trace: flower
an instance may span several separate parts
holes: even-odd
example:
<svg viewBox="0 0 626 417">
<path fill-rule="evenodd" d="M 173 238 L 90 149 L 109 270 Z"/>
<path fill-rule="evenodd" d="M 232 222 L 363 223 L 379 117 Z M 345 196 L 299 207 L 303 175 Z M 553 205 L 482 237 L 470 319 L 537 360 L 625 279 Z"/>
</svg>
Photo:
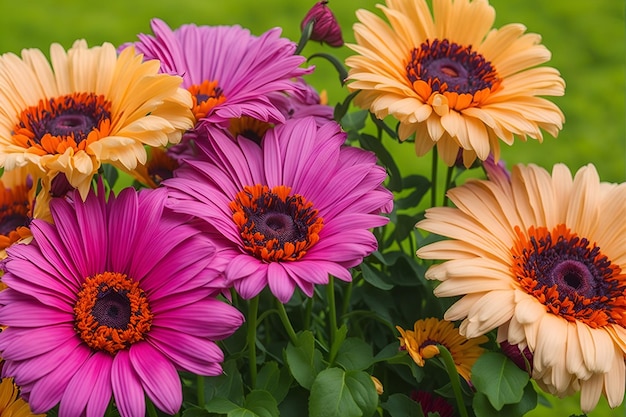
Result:
<svg viewBox="0 0 626 417">
<path fill-rule="evenodd" d="M 603 390 L 612 408 L 620 404 L 625 390 L 626 316 L 626 229 L 626 184 L 601 183 L 595 167 L 590 164 L 580 169 L 573 178 L 566 165 L 556 164 L 551 173 L 534 165 L 513 167 L 510 181 L 504 176 L 496 176 L 493 181 L 474 180 L 449 191 L 449 198 L 457 207 L 439 207 L 426 210 L 426 219 L 419 222 L 416 227 L 450 238 L 420 248 L 416 254 L 423 259 L 444 259 L 448 261 L 428 269 L 426 278 L 441 281 L 435 290 L 437 297 L 462 296 L 444 315 L 447 320 L 464 319 L 460 327 L 461 333 L 468 337 L 475 337 L 498 327 L 498 339 L 514 345 L 527 346 L 533 358 L 533 376 L 544 389 L 561 396 L 581 389 L 581 409 L 588 411 L 594 408 Z"/>
<path fill-rule="evenodd" d="M 311 40 L 325 43 L 332 47 L 340 47 L 344 45 L 341 29 L 334 15 L 328 6 L 327 7 L 328 1 L 324 0 L 316 3 L 306 14 L 301 23 L 301 29 L 303 32 L 311 20 L 313 25 L 310 37 Z"/>
<path fill-rule="evenodd" d="M 311 72 L 312 68 L 299 68 L 306 58 L 294 54 L 297 45 L 288 39 L 280 38 L 280 29 L 276 28 L 268 31 L 258 37 L 251 35 L 249 31 L 238 26 L 197 26 L 189 23 L 175 30 L 170 29 L 163 20 L 153 19 L 151 23 L 154 36 L 141 34 L 135 46 L 138 52 L 143 54 L 145 59 L 157 59 L 161 61 L 161 72 L 183 76 L 183 86 L 189 90 L 193 97 L 192 109 L 196 122 L 218 124 L 227 129 L 229 119 L 247 116 L 266 122 L 279 123 L 284 121 L 284 117 L 269 99 L 268 94 L 276 92 L 288 93 L 297 90 L 292 79 Z"/>
<path fill-rule="evenodd" d="M 376 239 L 369 229 L 387 224 L 388 220 L 379 213 L 390 208 L 393 195 L 381 186 L 386 176 L 385 170 L 377 165 L 374 154 L 360 149 L 343 146 L 346 136 L 335 122 L 318 128 L 313 117 L 291 120 L 268 131 L 260 145 L 241 136 L 235 141 L 218 131 L 209 142 L 208 162 L 189 160 L 175 172 L 175 178 L 162 182 L 170 192 L 169 205 L 173 210 L 200 217 L 222 234 L 224 247 L 219 255 L 229 259 L 224 277 L 244 299 L 251 299 L 268 285 L 272 293 L 284 304 L 289 300 L 297 286 L 311 298 L 315 284 L 327 284 L 331 274 L 346 282 L 351 280 L 350 268 L 356 266 L 377 247 Z"/>
<path fill-rule="evenodd" d="M 483 160 L 492 152 L 497 162 L 500 151 L 498 138 L 511 145 L 515 136 L 542 140 L 542 128 L 556 137 L 565 119 L 556 104 L 537 96 L 559 96 L 564 94 L 564 82 L 556 69 L 537 66 L 550 60 L 550 53 L 540 42 L 540 35 L 525 33 L 526 28 L 520 24 L 510 24 L 498 29 L 491 29 L 495 18 L 495 11 L 486 0 L 434 0 L 432 15 L 425 0 L 387 0 L 387 6 L 379 6 L 391 24 L 367 10 L 357 10 L 359 22 L 353 25 L 357 44 L 347 45 L 358 54 L 347 58 L 349 90 L 361 90 L 354 100 L 357 105 L 370 109 L 380 120 L 391 115 L 399 121 L 398 136 L 402 141 L 415 134 L 416 154 L 425 155 L 436 143 L 439 154 L 449 167 L 454 165 L 459 148 L 463 150 L 465 166 L 469 167 L 476 158 Z"/>
<path fill-rule="evenodd" d="M 167 149 L 159 148 L 153 148 L 149 150 L 148 159 L 146 164 L 139 165 L 131 173 L 138 181 L 150 188 L 157 188 L 163 180 L 173 177 L 174 170 L 178 168 L 179 164 L 177 160 L 177 155 L 170 155 Z"/>
<path fill-rule="evenodd" d="M 435 318 L 429 318 L 415 321 L 413 330 L 405 330 L 398 326 L 395 328 L 402 334 L 399 338 L 402 349 L 406 350 L 417 365 L 423 368 L 426 359 L 439 355 L 440 351 L 437 345 L 441 345 L 448 349 L 455 363 L 457 371 L 466 381 L 470 382 L 471 370 L 473 365 L 484 350 L 479 345 L 488 342 L 486 335 L 470 339 L 461 336 L 458 329 L 454 327 L 453 323 Z"/>
<path fill-rule="evenodd" d="M 41 414 L 33 414 L 28 403 L 18 396 L 19 394 L 19 389 L 14 383 L 12 378 L 2 378 L 0 385 L 0 417 L 28 417 L 45 416 Z"/>
<path fill-rule="evenodd" d="M 438 412 L 439 417 L 454 417 L 454 408 L 443 398 L 426 391 L 415 391 L 411 393 L 411 398 L 420 405 L 423 415 L 428 416 Z"/>
<path fill-rule="evenodd" d="M 4 172 L 0 179 L 0 260 L 6 256 L 6 248 L 21 240 L 29 238 L 31 235 L 29 228 L 30 221 L 33 217 L 33 212 L 35 200 L 35 191 L 32 177 L 26 169 L 22 168 L 11 171 Z"/>
<path fill-rule="evenodd" d="M 114 47 L 110 44 L 89 48 L 84 40 L 78 40 L 67 52 L 57 43 L 50 47 L 51 65 L 39 49 L 23 49 L 21 58 L 11 53 L 0 55 L 0 164 L 6 171 L 26 165 L 36 168 L 39 176 L 47 176 L 49 180 L 63 172 L 72 186 L 79 189 L 82 198 L 86 198 L 92 177 L 102 163 L 110 163 L 130 171 L 147 159 L 144 145 L 160 146 L 179 141 L 183 131 L 193 126 L 190 108 L 191 99 L 188 92 L 180 88 L 181 78 L 158 73 L 159 62 L 141 62 L 132 49 L 122 52 L 118 57 Z"/>
<path fill-rule="evenodd" d="M 2 376 L 12 376 L 28 397 L 32 410 L 43 413 L 59 403 L 59 416 L 103 415 L 113 395 L 118 409 L 123 417 L 145 415 L 144 393 L 160 410 L 174 415 L 182 404 L 182 386 L 177 370 L 185 370 L 200 375 L 219 375 L 223 354 L 214 341 L 230 336 L 242 323 L 244 317 L 233 307 L 217 299 L 216 295 L 223 287 L 211 238 L 190 223 L 188 216 L 181 216 L 164 208 L 166 193 L 164 189 L 136 191 L 131 188 L 124 189 L 116 197 L 112 192 L 106 202 L 101 182 L 97 196 L 92 190 L 83 203 L 75 190 L 71 199 L 55 198 L 50 203 L 54 224 L 35 219 L 31 224 L 33 240 L 29 245 L 15 245 L 7 250 L 2 281 L 9 287 L 0 292 L 0 323 L 8 326 L 0 335 L 0 356 L 5 360 Z"/>
</svg>

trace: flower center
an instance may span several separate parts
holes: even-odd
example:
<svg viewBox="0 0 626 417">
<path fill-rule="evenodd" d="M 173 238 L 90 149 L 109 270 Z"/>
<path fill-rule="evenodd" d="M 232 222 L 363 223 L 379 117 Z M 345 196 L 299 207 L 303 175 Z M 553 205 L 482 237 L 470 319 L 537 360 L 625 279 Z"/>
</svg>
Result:
<svg viewBox="0 0 626 417">
<path fill-rule="evenodd" d="M 0 235 L 7 236 L 20 227 L 26 227 L 30 224 L 31 216 L 31 206 L 28 195 L 29 187 L 25 185 L 20 185 L 12 188 L 3 188 L 0 198 L 1 203 L 0 208 Z"/>
<path fill-rule="evenodd" d="M 38 105 L 29 107 L 21 112 L 18 123 L 13 127 L 13 139 L 16 144 L 40 155 L 51 154 L 63 154 L 69 147 L 75 151 L 84 150 L 89 144 L 109 135 L 111 123 L 111 104 L 104 96 L 91 93 L 74 93 L 45 101 L 41 99 Z"/>
<path fill-rule="evenodd" d="M 247 116 L 241 116 L 243 117 L 230 119 L 229 130 L 233 137 L 242 136 L 253 141 L 258 144 L 260 144 L 262 139 L 265 134 L 272 126 L 270 123 L 261 121 Z"/>
<path fill-rule="evenodd" d="M 498 88 L 501 82 L 494 67 L 479 53 L 472 51 L 472 47 L 459 45 L 446 39 L 441 40 L 437 39 L 433 41 L 428 40 L 412 50 L 406 69 L 407 78 L 420 97 L 427 103 L 434 93 L 442 94 L 448 97 L 452 107 L 458 110 L 465 108 L 479 105 L 482 101 Z"/>
<path fill-rule="evenodd" d="M 572 233 L 564 224 L 556 226 L 551 232 L 546 227 L 530 228 L 526 235 L 516 226 L 518 240 L 512 249 L 513 261 L 512 270 L 522 288 L 546 306 L 547 311 L 560 316 L 570 321 L 581 321 L 591 327 L 596 328 L 611 324 L 616 324 L 626 328 L 626 276 L 618 265 L 613 264 L 606 256 L 602 254 L 599 247 Z"/>
<path fill-rule="evenodd" d="M 150 159 L 147 164 L 147 171 L 150 178 L 154 181 L 155 185 L 159 185 L 163 181 L 173 177 L 173 173 L 179 166 L 178 162 L 173 158 L 169 156 L 165 150 L 158 148 L 153 148 L 150 153 Z"/>
<path fill-rule="evenodd" d="M 218 105 L 226 101 L 226 97 L 223 95 L 223 91 L 218 85 L 217 81 L 211 81 L 205 80 L 199 85 L 193 85 L 188 88 L 193 98 L 193 104 L 192 111 L 197 121 L 198 120 L 205 117 L 211 110 Z"/>
<path fill-rule="evenodd" d="M 77 296 L 77 300 L 74 307 L 75 329 L 82 340 L 93 350 L 104 350 L 113 355 L 120 350 L 127 349 L 134 343 L 144 339 L 151 327 L 153 317 L 145 294 L 138 284 L 124 274 L 107 272 L 86 278 Z"/>
<path fill-rule="evenodd" d="M 290 195 L 290 187 L 282 186 L 275 187 L 270 190 L 266 185 L 245 186 L 238 194 L 229 206 L 233 214 L 233 218 L 239 229 L 245 249 L 251 254 L 265 262 L 292 261 L 302 258 L 306 253 L 319 239 L 319 233 L 323 226 L 323 220 L 310 202 L 300 195 Z"/>
</svg>

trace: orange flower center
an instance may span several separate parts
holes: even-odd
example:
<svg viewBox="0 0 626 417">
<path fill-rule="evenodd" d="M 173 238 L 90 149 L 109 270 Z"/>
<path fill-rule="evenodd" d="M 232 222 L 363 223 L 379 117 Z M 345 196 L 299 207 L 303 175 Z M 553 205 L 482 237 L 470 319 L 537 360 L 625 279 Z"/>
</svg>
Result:
<svg viewBox="0 0 626 417">
<path fill-rule="evenodd" d="M 494 67 L 480 54 L 472 50 L 471 46 L 459 45 L 446 39 L 442 40 L 436 39 L 432 41 L 428 40 L 412 50 L 406 69 L 407 78 L 416 92 L 425 102 L 429 102 L 436 93 L 442 94 L 448 98 L 449 106 L 457 110 L 479 106 L 491 94 L 499 88 L 501 81 Z"/>
<path fill-rule="evenodd" d="M 157 186 L 166 179 L 172 178 L 174 170 L 178 168 L 179 166 L 178 162 L 167 154 L 166 150 L 159 148 L 152 148 L 150 154 L 150 158 L 146 166 L 149 177 Z"/>
<path fill-rule="evenodd" d="M 0 249 L 4 249 L 11 245 L 23 237 L 30 235 L 28 228 L 32 215 L 32 205 L 29 199 L 29 191 L 32 187 L 32 182 L 10 188 L 5 188 L 0 181 Z"/>
<path fill-rule="evenodd" d="M 104 96 L 91 93 L 75 93 L 46 100 L 40 100 L 38 105 L 29 107 L 21 112 L 18 123 L 13 127 L 13 140 L 16 145 L 23 147 L 38 155 L 55 154 L 63 154 L 69 147 L 75 152 L 86 149 L 89 144 L 109 135 L 111 126 L 111 104 Z"/>
<path fill-rule="evenodd" d="M 580 321 L 594 328 L 615 324 L 626 327 L 626 276 L 618 265 L 614 264 L 601 252 L 599 247 L 573 233 L 565 225 L 560 224 L 551 231 L 544 227 L 531 227 L 526 234 L 516 227 L 518 239 L 512 250 L 513 262 L 512 271 L 523 289 L 545 305 L 546 310 L 571 322 Z"/>
<path fill-rule="evenodd" d="M 251 254 L 265 262 L 294 261 L 303 257 L 306 253 L 319 239 L 319 233 L 323 227 L 323 219 L 317 215 L 317 210 L 313 208 L 313 204 L 300 195 L 290 195 L 290 187 L 284 186 L 278 186 L 271 189 L 264 185 L 247 186 L 238 193 L 229 206 L 233 214 L 233 219 L 239 229 L 245 249 Z"/>
<path fill-rule="evenodd" d="M 243 136 L 259 144 L 265 134 L 272 126 L 270 123 L 258 120 L 248 116 L 243 116 L 239 118 L 230 119 L 230 123 L 229 130 L 233 137 Z"/>
<path fill-rule="evenodd" d="M 193 85 L 188 88 L 193 98 L 193 104 L 192 111 L 197 121 L 198 120 L 205 117 L 211 110 L 218 105 L 226 101 L 226 97 L 223 95 L 223 91 L 218 85 L 218 81 L 211 81 L 205 80 L 199 85 Z"/>
<path fill-rule="evenodd" d="M 91 348 L 98 351 L 102 350 L 114 355 L 117 351 L 129 348 L 132 344 L 144 339 L 151 327 L 153 317 L 145 294 L 138 284 L 124 274 L 111 272 L 106 272 L 86 278 L 79 293 L 74 307 L 75 329 L 82 340 Z"/>
</svg>

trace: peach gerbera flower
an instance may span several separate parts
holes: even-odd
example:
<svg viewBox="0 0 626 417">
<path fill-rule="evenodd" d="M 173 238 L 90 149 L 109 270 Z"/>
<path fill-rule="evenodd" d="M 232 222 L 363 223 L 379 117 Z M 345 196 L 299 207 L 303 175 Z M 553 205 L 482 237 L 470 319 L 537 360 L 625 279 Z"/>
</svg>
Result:
<svg viewBox="0 0 626 417">
<path fill-rule="evenodd" d="M 386 6 L 378 5 L 390 23 L 369 11 L 357 10 L 359 22 L 353 27 L 357 44 L 347 45 L 358 54 L 347 58 L 349 90 L 360 90 L 354 103 L 371 110 L 380 120 L 390 114 L 400 122 L 398 132 L 402 141 L 415 134 L 416 153 L 421 157 L 436 145 L 440 155 L 448 166 L 453 166 L 460 148 L 467 167 L 477 158 L 485 160 L 491 151 L 498 160 L 499 154 L 499 139 L 510 145 L 516 137 L 542 140 L 542 129 L 555 136 L 562 127 L 564 116 L 556 105 L 540 96 L 561 96 L 564 92 L 564 82 L 556 69 L 537 66 L 550 60 L 551 53 L 540 43 L 540 35 L 525 33 L 526 29 L 522 24 L 509 24 L 499 29 L 492 29 L 496 13 L 486 0 L 433 0 L 432 14 L 425 0 L 387 0 Z"/>
<path fill-rule="evenodd" d="M 138 164 L 147 162 L 145 146 L 162 146 L 179 141 L 183 131 L 193 127 L 194 120 L 190 109 L 192 100 L 190 93 L 180 87 L 183 78 L 159 73 L 159 61 L 142 62 L 142 56 L 136 56 L 133 47 L 118 54 L 113 45 L 108 43 L 88 49 L 85 40 L 78 40 L 67 52 L 58 44 L 51 44 L 49 63 L 42 51 L 35 49 L 22 50 L 21 58 L 11 52 L 0 56 L 0 166 L 7 170 L 26 165 L 36 168 L 39 176 L 51 180 L 62 172 L 73 187 L 79 189 L 82 198 L 86 198 L 92 177 L 102 163 L 110 163 L 122 169 L 133 170 Z"/>
<path fill-rule="evenodd" d="M 601 183 L 593 164 L 582 168 L 573 176 L 565 165 L 557 164 L 551 174 L 541 167 L 516 165 L 510 179 L 496 175 L 492 181 L 474 180 L 449 191 L 449 198 L 457 207 L 438 207 L 427 210 L 426 217 L 416 227 L 450 238 L 420 248 L 416 254 L 423 259 L 446 259 L 444 263 L 433 266 L 427 271 L 426 278 L 442 281 L 434 291 L 437 296 L 463 296 L 444 314 L 447 320 L 463 320 L 459 330 L 467 337 L 475 337 L 498 327 L 498 340 L 529 348 L 533 356 L 532 375 L 544 389 L 561 396 L 581 390 L 581 409 L 586 412 L 594 408 L 603 392 L 612 408 L 623 401 L 626 377 L 626 226 L 626 183 L 616 184 Z"/>
</svg>

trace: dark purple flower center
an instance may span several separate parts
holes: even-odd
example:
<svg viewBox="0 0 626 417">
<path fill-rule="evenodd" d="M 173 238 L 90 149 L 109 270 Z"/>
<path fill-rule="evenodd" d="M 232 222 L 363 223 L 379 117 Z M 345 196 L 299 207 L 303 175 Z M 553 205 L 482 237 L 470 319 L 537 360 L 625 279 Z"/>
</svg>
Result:
<svg viewBox="0 0 626 417">
<path fill-rule="evenodd" d="M 549 231 L 544 227 L 530 229 L 526 236 L 517 229 L 519 239 L 513 250 L 513 270 L 522 288 L 546 305 L 548 311 L 561 316 L 571 321 L 580 320 L 593 327 L 600 327 L 609 323 L 626 324 L 626 277 L 619 266 L 613 263 L 603 254 L 598 246 L 572 233 L 562 224 Z"/>
<path fill-rule="evenodd" d="M 0 235 L 8 236 L 10 232 L 15 230 L 19 227 L 28 227 L 30 223 L 31 219 L 26 213 L 11 213 L 13 214 L 4 215 L 0 220 Z M 27 206 L 27 202 L 25 202 L 25 210 L 28 210 Z M 4 213 L 5 209 L 3 206 L 0 210 Z"/>
<path fill-rule="evenodd" d="M 107 288 L 102 290 L 97 294 L 95 303 L 91 313 L 94 318 L 100 325 L 122 330 L 127 328 L 129 324 L 131 311 L 130 301 L 126 290 L 117 291 L 111 288 Z"/>
<path fill-rule="evenodd" d="M 472 45 L 466 46 L 457 44 L 446 39 L 441 40 L 437 39 L 432 41 L 428 40 L 412 50 L 410 58 L 406 68 L 407 77 L 412 85 L 419 81 L 426 83 L 430 88 L 431 92 L 453 92 L 459 94 L 473 94 L 486 89 L 491 90 L 499 86 L 499 79 L 494 67 L 480 54 L 472 50 Z"/>
<path fill-rule="evenodd" d="M 38 106 L 31 107 L 22 112 L 21 120 L 14 130 L 15 134 L 27 134 L 30 139 L 29 145 L 38 145 L 48 148 L 52 145 L 44 142 L 49 141 L 51 136 L 57 138 L 54 144 L 60 141 L 72 141 L 71 146 L 78 146 L 88 137 L 91 132 L 100 130 L 103 123 L 110 121 L 111 115 L 110 111 L 111 105 L 103 96 L 90 93 L 74 93 L 45 101 L 41 100 Z"/>
<path fill-rule="evenodd" d="M 299 259 L 319 240 L 319 232 L 323 226 L 323 220 L 318 215 L 312 204 L 302 196 L 289 194 L 291 188 L 283 186 L 274 187 L 270 190 L 267 186 L 256 185 L 246 187 L 240 191 L 230 205 L 233 215 L 233 219 L 239 228 L 244 248 L 253 255 L 266 262 L 283 261 L 291 261 Z"/>
</svg>

